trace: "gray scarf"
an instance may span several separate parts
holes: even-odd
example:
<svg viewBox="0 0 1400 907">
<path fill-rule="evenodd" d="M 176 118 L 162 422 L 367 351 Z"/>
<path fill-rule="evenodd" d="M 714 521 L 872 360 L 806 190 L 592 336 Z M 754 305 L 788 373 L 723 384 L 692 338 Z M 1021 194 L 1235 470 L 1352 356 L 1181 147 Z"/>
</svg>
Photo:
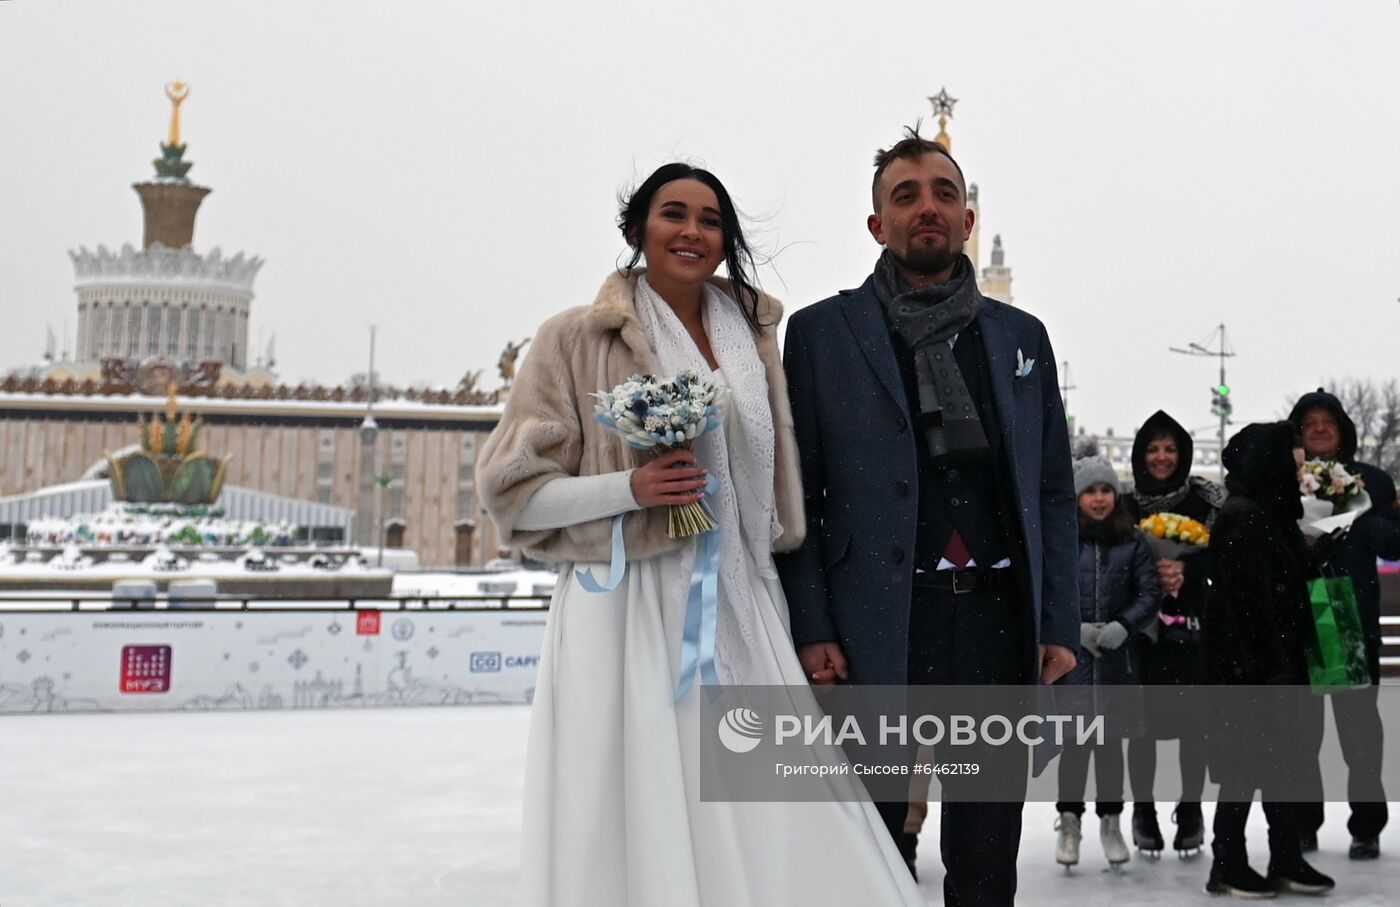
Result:
<svg viewBox="0 0 1400 907">
<path fill-rule="evenodd" d="M 1179 505 L 1193 492 L 1212 509 L 1210 516 L 1205 522 L 1208 527 L 1213 525 L 1214 519 L 1219 510 L 1224 504 L 1227 494 L 1219 485 L 1201 477 L 1190 475 L 1182 485 L 1164 494 L 1152 495 L 1134 491 L 1132 495 L 1140 511 L 1144 515 L 1166 512 Z"/>
<path fill-rule="evenodd" d="M 980 312 L 982 302 L 970 261 L 962 255 L 949 281 L 915 291 L 901 277 L 889 252 L 883 252 L 874 269 L 874 290 L 895 333 L 913 350 L 919 407 L 918 422 L 924 433 L 930 458 L 988 451 L 988 440 L 949 341 L 970 325 Z"/>
</svg>

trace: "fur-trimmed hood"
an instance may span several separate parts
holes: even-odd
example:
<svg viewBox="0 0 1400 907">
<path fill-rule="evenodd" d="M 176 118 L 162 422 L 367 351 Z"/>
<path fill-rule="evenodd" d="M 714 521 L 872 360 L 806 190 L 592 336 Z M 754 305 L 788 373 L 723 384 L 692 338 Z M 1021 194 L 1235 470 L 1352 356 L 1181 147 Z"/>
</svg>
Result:
<svg viewBox="0 0 1400 907">
<path fill-rule="evenodd" d="M 610 519 L 595 520 L 560 529 L 528 531 L 515 528 L 532 494 L 554 478 L 624 471 L 641 465 L 650 455 L 633 449 L 592 417 L 596 393 L 616 386 L 636 372 L 657 374 L 660 367 L 635 311 L 634 291 L 643 269 L 627 271 L 610 273 L 590 305 L 571 308 L 547 320 L 536 333 L 530 351 L 510 391 L 501 421 L 483 446 L 477 465 L 477 481 L 483 504 L 497 524 L 503 545 L 518 546 L 537 559 L 553 562 L 606 562 L 611 554 Z M 759 293 L 758 313 L 763 329 L 753 338 L 767 378 L 775 434 L 775 509 L 783 533 L 773 544 L 776 551 L 790 550 L 801 543 L 805 528 L 795 437 L 785 374 L 776 340 L 776 327 L 783 309 L 772 297 Z M 666 536 L 667 508 L 653 507 L 627 513 L 623 526 L 629 558 L 637 561 L 680 548 L 684 542 Z M 711 281 L 729 296 L 730 282 L 716 278 Z"/>
</svg>

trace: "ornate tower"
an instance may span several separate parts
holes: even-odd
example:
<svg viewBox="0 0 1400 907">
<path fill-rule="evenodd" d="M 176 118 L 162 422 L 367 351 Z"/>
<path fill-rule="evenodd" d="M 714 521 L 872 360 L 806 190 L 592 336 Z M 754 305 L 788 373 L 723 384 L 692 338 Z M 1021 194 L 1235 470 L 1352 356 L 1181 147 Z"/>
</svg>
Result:
<svg viewBox="0 0 1400 907">
<path fill-rule="evenodd" d="M 984 295 L 1009 304 L 1014 304 L 1011 292 L 1012 270 L 1004 264 L 1004 253 L 1000 235 L 994 235 L 990 265 L 982 270 L 979 288 Z"/>
<path fill-rule="evenodd" d="M 144 228 L 143 248 L 149 249 L 157 242 L 170 249 L 181 249 L 191 244 L 196 213 L 202 200 L 212 190 L 192 184 L 186 175 L 193 164 L 182 160 L 186 147 L 180 140 L 180 106 L 188 95 L 189 85 L 178 80 L 166 85 L 166 94 L 173 105 L 168 140 L 160 145 L 162 157 L 153 162 L 157 175 L 155 179 L 132 185 L 141 200 L 144 212 Z"/>
<path fill-rule="evenodd" d="M 939 125 L 939 131 L 934 140 L 951 152 L 952 148 L 952 140 L 946 129 L 949 120 L 953 115 L 953 109 L 958 99 L 951 97 L 943 86 L 938 94 L 928 98 Z M 980 213 L 978 185 L 971 182 L 967 188 L 967 205 L 974 213 L 974 222 L 972 231 L 965 245 L 965 252 L 973 266 L 974 272 L 980 269 L 979 253 Z"/>
<path fill-rule="evenodd" d="M 974 273 L 980 269 L 979 244 L 981 218 L 979 196 L 979 189 L 977 183 L 971 183 L 968 188 L 968 196 L 967 205 L 974 213 L 974 221 L 971 233 L 965 245 L 965 252 L 973 267 Z"/>
<path fill-rule="evenodd" d="M 967 190 L 967 205 L 974 213 L 974 223 L 964 250 L 979 278 L 979 287 L 984 294 L 1009 304 L 1013 304 L 1011 292 L 1011 268 L 1005 265 L 1005 257 L 1000 235 L 994 236 L 990 265 L 983 269 L 980 260 L 980 235 L 981 219 L 979 186 L 975 183 L 969 183 Z M 938 94 L 928 98 L 940 126 L 935 140 L 951 151 L 952 143 L 946 128 L 957 100 L 949 95 L 944 86 Z"/>
<path fill-rule="evenodd" d="M 186 148 L 180 136 L 180 107 L 190 91 L 187 84 L 177 81 L 165 86 L 172 108 L 168 140 L 160 144 L 162 156 L 154 162 L 156 177 L 134 185 L 144 210 L 144 239 L 141 251 L 126 243 L 117 254 L 100 245 L 94 253 L 83 247 L 69 255 L 74 264 L 79 312 L 76 360 L 82 364 L 117 358 L 138 361 L 156 358 L 184 364 L 214 361 L 233 371 L 244 371 L 248 364 L 248 323 L 253 281 L 263 261 L 240 253 L 226 260 L 217 248 L 201 256 L 191 246 L 197 209 L 210 189 L 192 184 L 187 175 L 192 163 L 183 159 Z"/>
</svg>

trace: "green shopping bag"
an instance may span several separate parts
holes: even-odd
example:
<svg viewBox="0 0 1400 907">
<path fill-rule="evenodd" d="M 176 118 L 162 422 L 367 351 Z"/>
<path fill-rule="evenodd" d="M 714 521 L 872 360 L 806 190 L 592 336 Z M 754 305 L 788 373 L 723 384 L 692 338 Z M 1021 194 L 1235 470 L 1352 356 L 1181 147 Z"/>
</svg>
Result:
<svg viewBox="0 0 1400 907">
<path fill-rule="evenodd" d="M 1311 685 L 1319 692 L 1327 692 L 1332 689 L 1365 687 L 1371 684 L 1364 632 L 1356 600 L 1353 583 L 1350 577 L 1327 576 L 1309 581 L 1308 588 L 1316 632 L 1315 644 L 1308 647 L 1308 664 Z"/>
</svg>

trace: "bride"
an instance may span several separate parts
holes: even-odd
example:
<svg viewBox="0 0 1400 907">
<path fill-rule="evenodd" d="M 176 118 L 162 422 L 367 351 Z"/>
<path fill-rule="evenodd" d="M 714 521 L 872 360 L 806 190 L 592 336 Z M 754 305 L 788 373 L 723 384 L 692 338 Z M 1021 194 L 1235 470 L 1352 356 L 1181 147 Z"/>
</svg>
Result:
<svg viewBox="0 0 1400 907">
<path fill-rule="evenodd" d="M 754 287 L 752 257 L 729 194 L 713 174 L 678 162 L 660 167 L 623 201 L 617 224 L 633 254 L 626 267 L 608 276 L 592 305 L 570 308 L 542 324 L 478 465 L 478 486 L 506 544 L 560 565 L 537 679 L 526 769 L 523 888 L 526 905 L 681 907 L 831 903 L 924 904 L 873 806 L 839 778 L 827 803 L 702 802 L 699 795 L 700 683 L 682 685 L 682 627 L 698 543 L 666 536 L 668 506 L 701 500 L 707 480 L 720 536 L 717 628 L 714 661 L 720 683 L 782 685 L 808 692 L 788 631 L 787 608 L 771 554 L 798 546 L 805 527 L 791 413 L 775 334 L 782 306 Z M 639 372 L 665 377 L 687 368 L 726 388 L 720 426 L 701 437 L 692 452 L 640 455 L 593 418 L 594 397 Z M 626 573 L 612 591 L 587 591 L 576 570 L 608 575 L 613 517 L 623 515 Z M 729 279 L 714 276 L 723 261 Z"/>
</svg>

